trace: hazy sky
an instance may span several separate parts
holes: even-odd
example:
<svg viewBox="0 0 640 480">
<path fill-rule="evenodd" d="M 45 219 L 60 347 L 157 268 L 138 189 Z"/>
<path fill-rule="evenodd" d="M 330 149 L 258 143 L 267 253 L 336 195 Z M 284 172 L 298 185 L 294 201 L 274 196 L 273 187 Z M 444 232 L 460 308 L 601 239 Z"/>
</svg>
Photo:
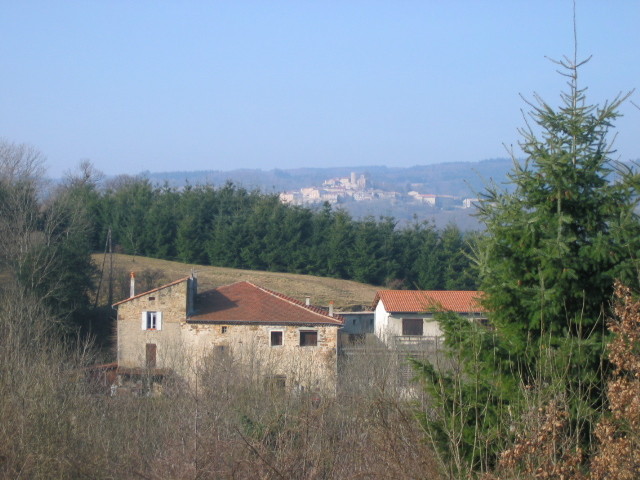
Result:
<svg viewBox="0 0 640 480">
<path fill-rule="evenodd" d="M 240 1 L 28 1 L 0 0 L 0 138 L 36 146 L 47 156 L 49 174 L 57 177 L 86 158 L 107 174 L 181 170 L 375 165 L 406 166 L 446 161 L 469 161 L 506 156 L 503 144 L 518 143 L 525 98 L 537 92 L 555 106 L 566 81 L 545 56 L 555 58 L 573 54 L 572 5 L 571 0 L 501 1 L 350 1 Z M 577 1 L 579 57 L 594 55 L 580 76 L 592 102 L 601 102 L 640 85 L 640 1 Z M 621 159 L 640 159 L 640 111 L 628 104 L 621 109 L 616 145 Z"/>
</svg>

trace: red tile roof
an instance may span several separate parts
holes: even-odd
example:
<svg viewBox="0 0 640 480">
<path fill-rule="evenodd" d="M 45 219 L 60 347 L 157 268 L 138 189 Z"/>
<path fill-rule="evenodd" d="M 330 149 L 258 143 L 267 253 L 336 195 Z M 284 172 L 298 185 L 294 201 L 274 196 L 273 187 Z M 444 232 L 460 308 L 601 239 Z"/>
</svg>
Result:
<svg viewBox="0 0 640 480">
<path fill-rule="evenodd" d="M 161 286 L 145 292 L 140 293 L 132 297 L 130 297 L 113 304 L 112 306 L 116 306 L 126 302 L 160 290 L 169 287 L 176 285 L 187 280 L 191 277 L 189 276 L 182 278 L 165 285 Z"/>
<path fill-rule="evenodd" d="M 485 312 L 485 309 L 479 304 L 478 299 L 484 294 L 479 291 L 426 291 L 404 290 L 382 290 L 377 292 L 373 304 L 374 310 L 380 300 L 387 312 L 424 312 L 436 309 L 442 309 L 459 313 L 476 312 Z"/>
<path fill-rule="evenodd" d="M 205 321 L 231 323 L 310 324 L 317 324 L 342 325 L 344 321 L 340 315 L 329 316 L 325 309 L 312 306 L 306 306 L 303 302 L 245 281 L 242 281 L 198 294 L 196 301 L 196 313 L 188 318 L 188 321 Z"/>
</svg>

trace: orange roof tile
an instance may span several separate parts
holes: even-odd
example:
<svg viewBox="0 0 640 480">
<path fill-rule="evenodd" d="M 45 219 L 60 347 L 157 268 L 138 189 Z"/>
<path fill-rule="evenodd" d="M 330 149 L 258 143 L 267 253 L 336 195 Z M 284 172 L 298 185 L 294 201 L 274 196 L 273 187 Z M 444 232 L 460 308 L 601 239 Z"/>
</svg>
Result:
<svg viewBox="0 0 640 480">
<path fill-rule="evenodd" d="M 312 306 L 306 306 L 303 302 L 245 281 L 221 287 L 198 294 L 196 301 L 196 313 L 189 317 L 188 321 L 202 321 L 234 323 L 307 324 L 318 324 L 343 325 L 343 319 L 340 315 L 329 316 L 328 312 L 324 309 Z"/>
<path fill-rule="evenodd" d="M 373 304 L 374 310 L 380 300 L 387 312 L 424 312 L 435 309 L 442 309 L 459 313 L 472 312 L 485 312 L 485 310 L 478 301 L 484 292 L 476 291 L 426 291 L 404 290 L 382 290 L 377 292 Z"/>
</svg>

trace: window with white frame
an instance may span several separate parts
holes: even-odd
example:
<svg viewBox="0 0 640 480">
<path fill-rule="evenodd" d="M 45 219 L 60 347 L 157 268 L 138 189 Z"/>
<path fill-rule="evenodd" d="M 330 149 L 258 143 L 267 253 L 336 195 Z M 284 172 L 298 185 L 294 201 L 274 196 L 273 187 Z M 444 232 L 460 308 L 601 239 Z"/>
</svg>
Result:
<svg viewBox="0 0 640 480">
<path fill-rule="evenodd" d="M 152 311 L 143 311 L 141 321 L 141 328 L 144 330 L 161 330 L 162 326 L 162 312 Z"/>
</svg>

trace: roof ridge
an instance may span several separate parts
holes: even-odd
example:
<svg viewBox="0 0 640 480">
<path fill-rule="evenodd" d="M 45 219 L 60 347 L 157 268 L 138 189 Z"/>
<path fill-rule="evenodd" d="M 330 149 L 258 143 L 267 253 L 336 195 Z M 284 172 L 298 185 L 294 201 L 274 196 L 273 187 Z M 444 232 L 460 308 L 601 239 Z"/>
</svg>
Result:
<svg viewBox="0 0 640 480">
<path fill-rule="evenodd" d="M 262 286 L 256 285 L 250 282 L 247 282 L 266 293 L 281 299 L 290 303 L 295 306 L 300 307 L 310 312 L 328 319 L 336 321 L 336 323 L 344 323 L 342 315 L 338 315 L 331 316 L 319 307 L 308 305 L 290 296 L 274 291 Z"/>
<path fill-rule="evenodd" d="M 452 290 L 448 289 L 434 290 L 412 290 L 390 289 L 380 289 L 376 292 L 386 292 L 409 293 L 424 293 L 429 292 L 448 293 L 464 292 L 473 293 L 471 292 L 478 293 L 482 293 L 482 290 Z"/>
</svg>

